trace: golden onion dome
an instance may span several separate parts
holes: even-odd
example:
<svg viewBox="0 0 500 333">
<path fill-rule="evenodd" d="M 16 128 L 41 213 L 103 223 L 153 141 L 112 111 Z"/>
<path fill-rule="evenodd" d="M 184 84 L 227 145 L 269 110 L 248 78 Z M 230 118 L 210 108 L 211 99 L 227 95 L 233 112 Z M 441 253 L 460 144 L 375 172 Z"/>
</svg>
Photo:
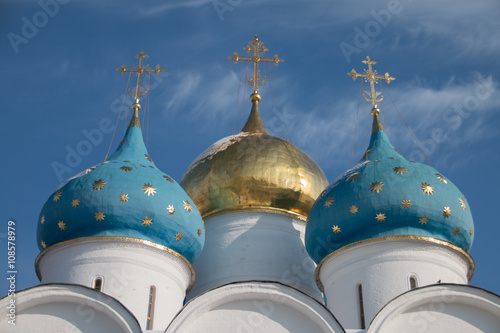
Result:
<svg viewBox="0 0 500 333">
<path fill-rule="evenodd" d="M 270 135 L 263 125 L 259 111 L 260 96 L 254 92 L 250 98 L 253 104 L 249 118 L 240 133 L 217 141 L 194 160 L 185 173 L 180 183 L 196 205 L 203 218 L 222 212 L 244 210 L 271 211 L 290 214 L 305 220 L 315 200 L 328 184 L 325 174 L 315 161 L 300 149 L 284 139 Z"/>
</svg>

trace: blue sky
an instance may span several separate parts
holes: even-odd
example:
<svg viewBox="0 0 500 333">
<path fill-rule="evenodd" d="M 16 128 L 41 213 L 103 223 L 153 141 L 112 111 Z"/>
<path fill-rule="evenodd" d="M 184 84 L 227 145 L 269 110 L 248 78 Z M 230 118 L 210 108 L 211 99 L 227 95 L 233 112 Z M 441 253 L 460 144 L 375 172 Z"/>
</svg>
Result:
<svg viewBox="0 0 500 333">
<path fill-rule="evenodd" d="M 286 136 L 285 124 L 292 141 L 317 161 L 331 182 L 349 167 L 354 143 L 354 161 L 358 160 L 365 150 L 370 128 L 369 106 L 365 101 L 358 107 L 360 83 L 346 75 L 353 67 L 360 73 L 365 67 L 361 62 L 368 55 L 379 64 L 374 66 L 380 74 L 388 72 L 397 79 L 384 87 L 385 100 L 379 104 L 383 112 L 382 119 L 392 143 L 410 160 L 426 162 L 394 106 L 400 112 L 435 168 L 454 182 L 467 198 L 475 221 L 475 238 L 471 253 L 476 263 L 476 273 L 471 283 L 499 293 L 500 223 L 498 217 L 500 178 L 496 171 L 500 162 L 499 68 L 500 48 L 500 4 L 497 0 L 389 1 L 266 1 L 232 0 L 139 1 L 97 0 L 24 1 L 4 0 L 0 6 L 0 53 L 3 120 L 1 139 L 4 156 L 0 243 L 1 266 L 6 270 L 6 241 L 7 221 L 14 218 L 17 229 L 17 289 L 37 284 L 33 263 L 39 251 L 36 244 L 36 227 L 39 213 L 45 201 L 62 181 L 104 160 L 111 142 L 111 153 L 121 140 L 127 120 L 119 119 L 114 141 L 112 139 L 128 77 L 119 75 L 114 69 L 124 64 L 129 67 L 136 63 L 133 57 L 143 49 L 150 57 L 146 63 L 167 69 L 159 78 L 152 78 L 149 102 L 149 121 L 146 133 L 149 152 L 158 167 L 178 181 L 190 163 L 213 142 L 239 131 L 250 109 L 248 98 L 251 88 L 239 83 L 240 73 L 246 73 L 246 65 L 236 64 L 226 58 L 236 51 L 243 56 L 243 49 L 256 33 L 270 50 L 267 54 L 271 58 L 276 52 L 285 62 L 262 70 L 272 84 L 261 87 L 261 112 L 267 128 L 276 135 Z M 8 291 L 6 280 L 0 279 L 0 295 Z M 69 151 L 88 150 L 67 161 Z M 86 133 L 97 133 L 89 146 Z"/>
</svg>

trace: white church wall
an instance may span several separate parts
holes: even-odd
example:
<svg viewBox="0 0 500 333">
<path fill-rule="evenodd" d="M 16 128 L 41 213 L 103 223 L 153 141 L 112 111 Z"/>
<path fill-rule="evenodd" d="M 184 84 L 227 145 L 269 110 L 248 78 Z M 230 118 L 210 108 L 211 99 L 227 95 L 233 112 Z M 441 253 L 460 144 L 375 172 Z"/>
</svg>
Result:
<svg viewBox="0 0 500 333">
<path fill-rule="evenodd" d="M 188 300 L 210 289 L 232 282 L 254 280 L 278 281 L 296 288 L 317 299 L 322 300 L 321 294 L 314 282 L 314 273 L 316 265 L 306 252 L 304 244 L 305 222 L 299 219 L 286 215 L 275 213 L 246 211 L 242 212 L 226 213 L 205 219 L 206 233 L 206 240 L 204 249 L 200 257 L 193 265 L 197 273 L 198 278 L 194 288 L 188 295 Z"/>
<path fill-rule="evenodd" d="M 398 297 L 385 306 L 376 316 L 368 328 L 367 333 L 395 332 L 414 333 L 420 332 L 433 333 L 451 332 L 456 333 L 473 333 L 488 332 L 495 333 L 500 331 L 500 296 L 480 288 L 471 286 L 446 284 L 430 286 L 413 290 Z"/>
<path fill-rule="evenodd" d="M 235 283 L 217 288 L 201 295 L 190 301 L 169 326 L 166 333 L 195 333 L 199 332 L 236 333 L 254 333 L 269 332 L 278 333 L 331 332 L 345 332 L 333 316 L 321 303 L 309 296 L 297 290 L 284 285 L 270 282 L 245 282 L 243 283 Z"/>
<path fill-rule="evenodd" d="M 140 243 L 125 241 L 95 240 L 85 240 L 55 246 L 41 256 L 37 264 L 38 271 L 42 283 L 72 283 L 92 287 L 96 277 L 102 277 L 102 292 L 112 296 L 125 305 L 135 316 L 143 328 L 146 330 L 149 305 L 150 289 L 152 285 L 155 289 L 152 314 L 152 329 L 165 329 L 178 311 L 182 308 L 186 291 L 194 280 L 194 275 L 186 260 L 167 251 Z"/>
<path fill-rule="evenodd" d="M 138 333 L 142 332 L 139 324 L 134 317 L 122 304 L 110 297 L 91 289 L 73 285 L 40 285 L 15 293 L 16 309 L 15 326 L 8 323 L 8 316 L 2 315 L 0 319 L 0 332 L 15 332 L 74 333 L 80 332 L 89 333 L 101 332 L 114 333 Z M 7 309 L 9 303 L 12 298 L 7 296 L 0 301 L 0 309 Z"/>
<path fill-rule="evenodd" d="M 410 277 L 414 277 L 418 286 L 432 285 L 438 282 L 464 284 L 468 283 L 468 275 L 471 263 L 470 258 L 461 252 L 444 245 L 427 241 L 411 239 L 384 239 L 365 242 L 343 249 L 326 259 L 319 268 L 319 277 L 324 288 L 328 306 L 345 328 L 361 328 L 359 284 L 362 288 L 362 298 L 365 327 L 367 326 L 379 310 L 392 299 L 410 289 Z"/>
</svg>

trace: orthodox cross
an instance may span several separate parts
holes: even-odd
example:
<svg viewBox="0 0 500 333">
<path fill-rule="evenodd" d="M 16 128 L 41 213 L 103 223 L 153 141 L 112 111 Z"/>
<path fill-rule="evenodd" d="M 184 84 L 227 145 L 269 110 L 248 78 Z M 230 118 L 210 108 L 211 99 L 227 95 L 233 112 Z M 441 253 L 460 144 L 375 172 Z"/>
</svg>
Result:
<svg viewBox="0 0 500 333">
<path fill-rule="evenodd" d="M 258 66 L 259 62 L 273 62 L 277 66 L 279 62 L 283 62 L 283 59 L 278 59 L 278 55 L 276 53 L 273 58 L 264 58 L 259 55 L 259 51 L 263 54 L 269 50 L 265 47 L 263 42 L 258 40 L 258 36 L 255 34 L 254 40 L 249 42 L 247 46 L 243 49 L 250 53 L 253 51 L 253 57 L 240 57 L 236 51 L 233 56 L 227 59 L 233 59 L 236 65 L 239 61 L 251 61 L 254 63 L 252 76 L 249 80 L 247 75 L 246 78 L 246 82 L 253 87 L 254 94 L 258 92 L 258 87 L 265 83 L 266 77 L 260 78 L 260 72 Z"/>
<path fill-rule="evenodd" d="M 377 63 L 371 60 L 368 55 L 366 59 L 361 62 L 368 65 L 368 70 L 364 70 L 365 74 L 357 73 L 354 69 L 347 75 L 352 76 L 353 80 L 355 80 L 359 77 L 364 78 L 366 82 L 370 82 L 371 93 L 365 91 L 363 96 L 367 101 L 372 103 L 373 110 L 377 108 L 377 102 L 383 101 L 383 97 L 380 92 L 375 92 L 375 83 L 378 83 L 378 79 L 385 79 L 388 84 L 396 78 L 390 76 L 389 73 L 385 73 L 385 75 L 377 75 L 377 70 L 373 71 L 372 66 Z"/>
<path fill-rule="evenodd" d="M 138 104 L 138 98 L 146 94 L 149 88 L 144 89 L 146 90 L 141 90 L 141 82 L 143 73 L 155 72 L 158 76 L 160 72 L 165 72 L 165 69 L 160 69 L 160 66 L 158 65 L 154 68 L 148 68 L 147 65 L 143 66 L 143 59 L 150 57 L 145 54 L 143 50 L 141 50 L 140 54 L 135 56 L 135 58 L 139 58 L 139 63 L 138 67 L 130 68 L 126 68 L 125 64 L 115 70 L 121 73 L 123 76 L 125 72 L 137 72 L 137 81 L 135 91 L 129 90 L 129 93 L 134 96 L 135 103 Z"/>
</svg>

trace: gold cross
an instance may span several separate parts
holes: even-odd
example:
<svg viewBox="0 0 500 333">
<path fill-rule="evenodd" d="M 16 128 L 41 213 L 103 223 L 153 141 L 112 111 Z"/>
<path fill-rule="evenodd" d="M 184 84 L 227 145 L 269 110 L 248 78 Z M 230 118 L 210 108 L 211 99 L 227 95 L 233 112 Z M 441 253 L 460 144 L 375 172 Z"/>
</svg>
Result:
<svg viewBox="0 0 500 333">
<path fill-rule="evenodd" d="M 365 69 L 363 74 L 358 73 L 353 69 L 348 75 L 352 76 L 353 80 L 355 80 L 359 77 L 365 78 L 365 82 L 370 81 L 371 93 L 365 91 L 363 96 L 367 101 L 372 103 L 373 109 L 377 109 L 377 102 L 383 101 L 383 97 L 380 92 L 375 92 L 375 83 L 378 83 L 378 79 L 385 79 L 388 84 L 389 84 L 391 80 L 395 80 L 394 77 L 389 76 L 389 73 L 385 73 L 385 75 L 377 75 L 377 71 L 372 71 L 372 65 L 376 64 L 376 62 L 371 60 L 368 55 L 366 59 L 361 62 L 368 65 L 368 70 Z"/>
<path fill-rule="evenodd" d="M 263 42 L 258 40 L 258 36 L 255 34 L 254 40 L 249 42 L 248 45 L 243 49 L 250 53 L 253 51 L 253 57 L 240 57 L 236 51 L 233 56 L 227 59 L 233 59 L 236 65 L 239 61 L 251 61 L 254 63 L 252 76 L 249 80 L 247 75 L 246 77 L 246 81 L 248 84 L 253 86 L 254 93 L 257 93 L 258 87 L 265 83 L 266 77 L 264 76 L 261 80 L 260 73 L 258 66 L 258 62 L 273 62 L 277 66 L 279 62 L 283 62 L 283 59 L 278 59 L 278 55 L 276 53 L 273 58 L 264 58 L 259 55 L 259 51 L 263 54 L 269 50 L 265 47 Z"/>
<path fill-rule="evenodd" d="M 141 82 L 143 73 L 148 72 L 155 72 L 158 76 L 160 72 L 164 72 L 166 69 L 160 69 L 160 66 L 158 65 L 154 68 L 147 68 L 147 64 L 145 67 L 143 64 L 143 59 L 150 57 L 144 54 L 144 50 L 141 50 L 140 54 L 135 56 L 135 58 L 139 58 L 139 66 L 132 68 L 126 68 L 125 64 L 115 70 L 121 72 L 122 76 L 126 72 L 137 72 L 137 81 L 135 91 L 129 90 L 129 93 L 134 96 L 135 103 L 138 105 L 139 97 L 145 95 L 149 89 L 147 87 L 145 91 L 141 91 Z"/>
</svg>

